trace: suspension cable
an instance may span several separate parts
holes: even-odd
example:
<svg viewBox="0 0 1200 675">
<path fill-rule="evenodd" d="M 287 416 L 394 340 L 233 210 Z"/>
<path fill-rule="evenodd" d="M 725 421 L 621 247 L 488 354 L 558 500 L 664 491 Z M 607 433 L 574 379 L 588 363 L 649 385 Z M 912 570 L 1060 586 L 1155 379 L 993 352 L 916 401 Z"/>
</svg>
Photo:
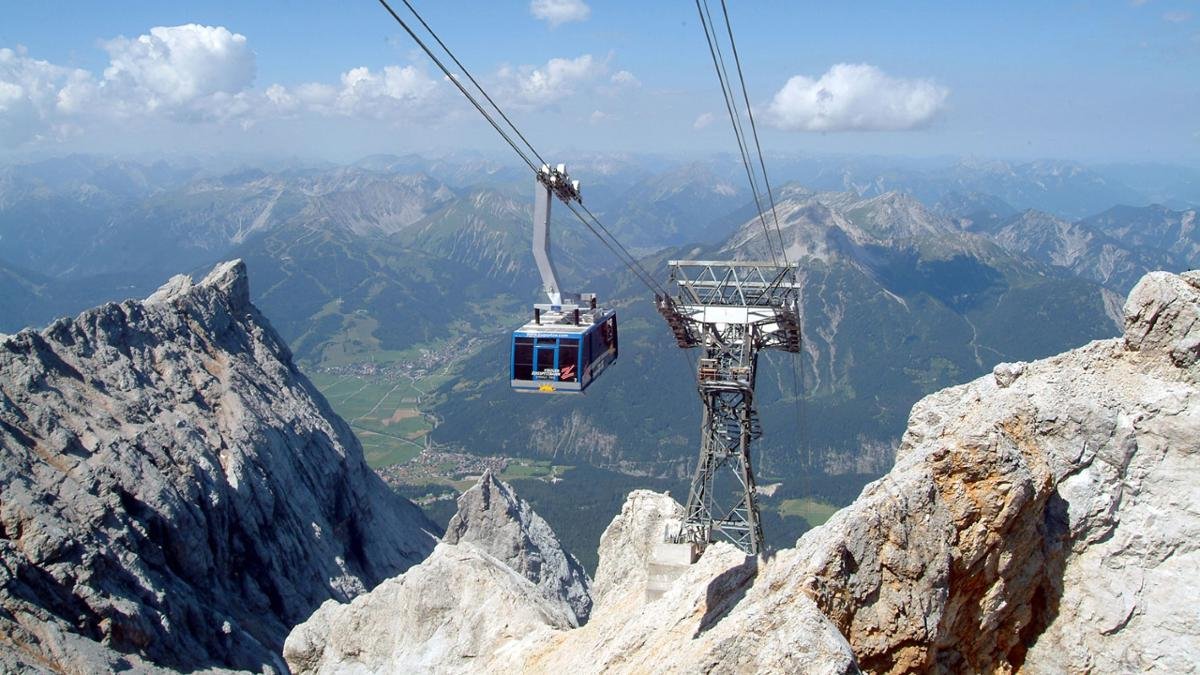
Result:
<svg viewBox="0 0 1200 675">
<path fill-rule="evenodd" d="M 548 164 L 530 143 L 511 120 L 487 93 L 464 65 L 460 62 L 429 25 L 425 21 L 408 0 L 401 0 L 438 44 L 461 70 L 504 120 L 542 165 Z"/>
<path fill-rule="evenodd" d="M 727 71 L 716 32 L 716 25 L 709 10 L 708 0 L 695 0 L 698 11 L 729 114 L 760 220 L 774 261 L 774 249 L 759 195 L 755 173 L 749 157 L 748 144 L 734 98 L 733 87 Z M 742 99 L 745 105 L 760 169 L 770 207 L 774 228 L 785 265 L 790 267 L 784 238 L 778 216 L 776 203 L 765 165 L 765 161 L 735 41 L 726 1 L 721 0 L 721 8 L 742 94 Z M 791 359 L 792 386 L 801 445 L 808 447 L 804 402 L 805 388 L 803 366 L 803 350 L 797 359 Z M 811 448 L 809 448 L 808 469 L 812 465 Z M 796 318 L 802 322 L 801 315 Z"/>
<path fill-rule="evenodd" d="M 762 225 L 773 264 L 778 266 L 778 262 L 760 198 L 740 123 L 733 97 L 723 65 L 723 58 L 716 40 L 715 25 L 710 32 L 711 14 L 706 18 L 707 1 L 695 0 L 695 2 L 715 69 L 720 83 L 724 100 L 734 131 L 743 165 L 746 171 L 759 220 Z"/>
<path fill-rule="evenodd" d="M 476 98 L 472 95 L 435 54 L 432 50 L 393 9 L 386 0 L 377 0 L 423 50 L 442 72 L 460 91 L 528 166 L 536 175 L 540 169 L 533 162 Z M 564 202 L 576 217 L 624 264 L 628 267 L 649 290 L 656 295 L 667 296 L 666 292 L 615 237 L 581 201 L 579 205 L 590 218 L 591 223 L 569 202 Z M 408 9 L 448 56 L 463 72 L 483 97 L 539 162 L 542 166 L 547 163 L 512 121 L 425 21 L 408 0 L 402 0 Z"/>
<path fill-rule="evenodd" d="M 530 168 L 536 173 L 538 168 L 472 95 L 466 89 L 433 52 L 416 34 L 410 27 L 392 8 L 386 0 L 378 0 L 381 4 L 439 68 L 443 73 L 462 93 Z"/>
<path fill-rule="evenodd" d="M 648 285 L 652 286 L 659 293 L 665 296 L 667 293 L 661 284 L 654 280 L 653 276 L 648 273 L 637 260 L 601 222 L 582 201 L 578 204 L 598 228 L 624 253 L 624 257 L 630 261 L 631 267 L 640 272 L 644 279 L 649 279 Z"/>
<path fill-rule="evenodd" d="M 768 196 L 772 215 L 777 235 L 780 241 L 780 246 L 785 265 L 789 263 L 783 236 L 778 217 L 773 191 L 769 180 L 752 110 L 736 44 L 725 0 L 721 0 L 722 10 L 743 96 L 764 182 Z"/>
</svg>

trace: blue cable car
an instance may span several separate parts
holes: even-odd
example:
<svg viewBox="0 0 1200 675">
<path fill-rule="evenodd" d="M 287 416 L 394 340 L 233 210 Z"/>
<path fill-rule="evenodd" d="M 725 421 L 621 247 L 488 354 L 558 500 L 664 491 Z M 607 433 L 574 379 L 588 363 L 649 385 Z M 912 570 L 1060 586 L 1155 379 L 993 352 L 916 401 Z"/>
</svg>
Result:
<svg viewBox="0 0 1200 675">
<path fill-rule="evenodd" d="M 556 318 L 553 314 L 529 323 L 513 332 L 510 353 L 510 382 L 513 389 L 522 392 L 547 393 L 581 393 L 618 357 L 618 340 L 616 312 L 600 310 L 594 323 L 583 325 L 546 321 Z"/>
<path fill-rule="evenodd" d="M 580 202 L 579 183 L 570 179 L 563 164 L 553 168 L 544 164 L 536 175 L 532 250 L 549 303 L 534 304 L 534 320 L 513 332 L 510 348 L 510 385 L 518 392 L 555 393 L 581 393 L 618 357 L 616 312 L 598 307 L 595 293 L 565 293 L 560 289 L 557 273 L 550 254 L 550 215 L 552 198 L 557 197 L 565 203 Z"/>
</svg>

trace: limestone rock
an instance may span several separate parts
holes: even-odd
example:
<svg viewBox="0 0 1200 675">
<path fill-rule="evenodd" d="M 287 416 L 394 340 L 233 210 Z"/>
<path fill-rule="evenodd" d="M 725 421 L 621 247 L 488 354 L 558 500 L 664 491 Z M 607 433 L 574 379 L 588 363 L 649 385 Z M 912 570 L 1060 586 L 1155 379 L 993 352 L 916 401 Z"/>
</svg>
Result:
<svg viewBox="0 0 1200 675">
<path fill-rule="evenodd" d="M 1099 341 L 1058 356 L 1027 364 L 1022 375 L 1007 385 L 990 376 L 931 395 L 915 405 L 894 469 L 828 522 L 803 536 L 795 549 L 809 561 L 803 585 L 849 640 L 863 668 L 874 672 L 949 671 L 1111 672 L 1188 670 L 1200 655 L 1200 615 L 1185 576 L 1197 565 L 1200 521 L 1194 506 L 1200 499 L 1200 375 L 1197 365 L 1178 358 L 1180 339 L 1195 330 L 1200 301 L 1190 280 L 1157 272 L 1148 276 L 1129 297 L 1125 339 Z"/>
<path fill-rule="evenodd" d="M 1141 351 L 1160 351 L 1168 355 L 1181 368 L 1195 363 L 1200 356 L 1200 270 L 1177 275 L 1166 272 L 1154 272 L 1147 275 L 1132 290 L 1125 305 L 1125 342 L 1130 349 Z"/>
<path fill-rule="evenodd" d="M 647 490 L 635 490 L 628 495 L 622 509 L 601 536 L 597 574 L 593 587 L 593 598 L 597 606 L 605 604 L 610 598 L 642 592 L 645 587 L 654 544 L 662 540 L 668 523 L 683 518 L 683 509 L 672 497 Z"/>
<path fill-rule="evenodd" d="M 1024 373 L 1026 364 L 1023 362 L 1015 363 L 1001 363 L 996 365 L 993 369 L 993 376 L 998 386 L 1003 387 L 1008 387 L 1019 377 Z"/>
<path fill-rule="evenodd" d="M 545 597 L 553 603 L 562 603 L 576 626 L 586 623 L 591 610 L 590 581 L 582 565 L 569 553 L 563 550 L 551 527 L 523 500 L 516 495 L 511 486 L 498 480 L 489 468 L 477 484 L 463 493 L 458 500 L 458 510 L 449 522 L 444 539 L 448 543 L 471 542 L 535 584 Z"/>
<path fill-rule="evenodd" d="M 486 671 L 503 653 L 518 650 L 527 642 L 556 629 L 570 628 L 572 618 L 559 604 L 549 600 L 527 579 L 471 542 L 454 545 L 440 543 L 427 560 L 345 605 L 330 600 L 288 636 L 283 654 L 294 674 L 358 672 L 458 673 Z"/>
<path fill-rule="evenodd" d="M 433 549 L 435 528 L 414 505 L 393 495 L 364 462 L 356 437 L 294 364 L 287 346 L 250 302 L 245 265 L 238 261 L 221 264 L 199 284 L 178 276 L 144 302 L 109 304 L 57 322 L 40 332 L 27 330 L 0 340 L 0 672 L 30 668 L 72 671 L 232 668 L 284 670 L 280 652 L 288 630 L 329 598 L 345 601 L 423 559 Z"/>
<path fill-rule="evenodd" d="M 620 514 L 604 534 L 597 580 L 610 579 L 588 625 L 542 639 L 501 662 L 503 667 L 538 673 L 697 673 L 806 673 L 836 675 L 859 672 L 850 645 L 802 589 L 793 584 L 789 592 L 781 592 L 780 584 L 800 567 L 797 557 L 750 558 L 727 544 L 712 544 L 658 601 L 646 602 L 647 566 L 651 552 L 668 522 L 678 517 L 681 507 L 667 496 L 639 490 L 628 498 Z"/>
<path fill-rule="evenodd" d="M 802 590 L 788 598 L 776 598 L 771 585 L 755 582 L 762 577 L 760 562 L 724 545 L 713 545 L 659 602 L 645 603 L 646 567 L 652 547 L 669 520 L 677 518 L 682 508 L 668 496 L 637 490 L 603 536 L 598 579 L 604 579 L 605 596 L 586 625 L 577 629 L 561 603 L 549 601 L 532 583 L 470 541 L 440 546 L 427 561 L 344 606 L 329 602 L 288 637 L 284 654 L 294 673 L 384 672 L 496 672 L 571 673 L 803 672 L 837 674 L 857 672 L 849 645 Z"/>
</svg>

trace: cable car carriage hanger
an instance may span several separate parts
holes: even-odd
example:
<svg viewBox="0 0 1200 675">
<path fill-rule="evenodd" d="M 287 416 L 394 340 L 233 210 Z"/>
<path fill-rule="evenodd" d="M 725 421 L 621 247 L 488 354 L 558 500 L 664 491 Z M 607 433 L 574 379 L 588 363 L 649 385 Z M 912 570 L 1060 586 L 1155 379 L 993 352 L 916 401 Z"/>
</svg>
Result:
<svg viewBox="0 0 1200 675">
<path fill-rule="evenodd" d="M 543 164 L 536 176 L 532 250 L 549 302 L 533 304 L 533 320 L 513 332 L 510 348 L 510 384 L 515 391 L 541 393 L 581 393 L 618 358 L 617 321 L 615 311 L 599 307 L 595 293 L 567 293 L 560 289 L 557 272 L 551 256 L 549 227 L 552 197 L 557 197 L 565 203 L 580 202 L 579 182 L 570 179 L 563 164 L 553 167 Z"/>
</svg>

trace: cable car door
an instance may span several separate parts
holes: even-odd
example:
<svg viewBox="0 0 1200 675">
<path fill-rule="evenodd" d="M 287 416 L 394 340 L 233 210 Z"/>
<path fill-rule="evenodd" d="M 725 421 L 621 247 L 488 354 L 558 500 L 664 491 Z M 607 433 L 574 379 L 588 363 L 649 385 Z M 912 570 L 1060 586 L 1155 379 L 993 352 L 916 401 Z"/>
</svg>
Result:
<svg viewBox="0 0 1200 675">
<path fill-rule="evenodd" d="M 549 340 L 549 344 L 541 344 L 543 340 L 539 339 L 534 352 L 534 365 L 533 380 L 557 381 L 556 357 L 557 347 L 554 340 Z"/>
</svg>

